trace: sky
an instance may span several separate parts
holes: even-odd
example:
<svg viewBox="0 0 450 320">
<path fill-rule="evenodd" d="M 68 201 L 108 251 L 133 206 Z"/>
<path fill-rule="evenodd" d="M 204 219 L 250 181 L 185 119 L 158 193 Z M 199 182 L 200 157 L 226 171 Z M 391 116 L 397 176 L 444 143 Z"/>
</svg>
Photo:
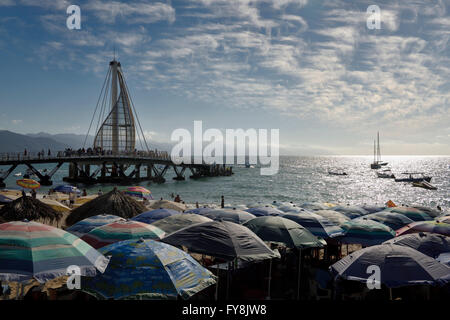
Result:
<svg viewBox="0 0 450 320">
<path fill-rule="evenodd" d="M 95 0 L 74 1 L 56 0 L 0 0 L 0 54 L 2 75 L 0 79 L 0 129 L 21 133 L 70 133 L 85 134 L 88 129 L 109 64 L 115 54 L 121 65 L 146 138 L 158 142 L 168 142 L 174 129 L 183 128 L 193 131 L 193 120 L 202 120 L 204 128 L 233 129 L 279 129 L 281 153 L 300 155 L 333 154 L 372 154 L 375 135 L 380 131 L 382 153 L 394 155 L 450 155 L 450 14 L 450 0 L 352 1 L 330 0 L 251 0 L 117 1 Z M 81 12 L 81 29 L 69 30 L 66 25 L 68 5 L 79 5 Z M 377 5 L 380 9 L 380 29 L 369 29 L 367 7 Z"/>
</svg>

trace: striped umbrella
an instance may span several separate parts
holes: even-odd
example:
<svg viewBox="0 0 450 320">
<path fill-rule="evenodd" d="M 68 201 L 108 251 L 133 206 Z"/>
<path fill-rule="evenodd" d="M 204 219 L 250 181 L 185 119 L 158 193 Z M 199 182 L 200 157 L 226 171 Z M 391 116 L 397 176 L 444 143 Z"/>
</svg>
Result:
<svg viewBox="0 0 450 320">
<path fill-rule="evenodd" d="M 425 254 L 433 258 L 437 258 L 442 253 L 450 252 L 450 237 L 445 236 L 443 235 L 425 232 L 415 233 L 407 234 L 391 239 L 382 244 L 391 244 L 398 245 L 407 246 Z"/>
<path fill-rule="evenodd" d="M 109 245 L 100 249 L 102 253 L 111 257 L 111 261 L 104 274 L 83 281 L 83 290 L 106 299 L 165 299 L 170 298 L 175 299 L 178 295 L 185 299 L 216 283 L 215 277 L 210 271 L 203 267 L 188 254 L 179 249 L 167 244 L 151 240 L 135 239 L 123 241 Z"/>
<path fill-rule="evenodd" d="M 399 213 L 386 211 L 381 211 L 383 212 L 379 212 L 371 214 L 365 215 L 364 217 L 358 218 L 356 219 L 369 219 L 383 224 L 389 227 L 394 230 L 400 229 L 401 228 L 410 223 L 414 222 L 414 221 L 404 215 Z"/>
<path fill-rule="evenodd" d="M 125 192 L 127 195 L 139 198 L 146 199 L 153 199 L 151 193 L 151 191 L 143 187 L 137 186 L 135 187 L 128 187 L 126 191 Z"/>
<path fill-rule="evenodd" d="M 132 239 L 137 239 L 141 238 L 146 239 L 156 239 L 160 240 L 165 234 L 162 230 L 152 225 L 151 225 L 136 221 L 126 220 L 128 221 L 118 221 L 95 228 L 81 238 L 95 248 L 100 248 L 113 243 L 120 241 Z"/>
<path fill-rule="evenodd" d="M 300 207 L 305 208 L 303 209 L 314 210 L 325 210 L 330 209 L 330 207 L 329 205 L 317 202 L 305 202 L 307 203 L 303 203 Z"/>
<path fill-rule="evenodd" d="M 35 180 L 31 179 L 20 179 L 16 181 L 16 184 L 24 188 L 31 189 L 36 189 L 40 187 L 40 183 Z"/>
<path fill-rule="evenodd" d="M 85 242 L 66 231 L 46 225 L 35 222 L 31 222 L 26 221 L 16 221 L 0 224 L 0 279 L 6 281 L 17 281 L 21 282 L 33 278 L 42 283 L 54 278 L 67 275 L 67 267 L 74 265 L 79 267 L 82 275 L 89 276 L 94 276 L 97 270 L 101 272 L 105 270 L 109 260 Z"/>
<path fill-rule="evenodd" d="M 205 207 L 201 207 L 201 208 L 190 209 L 183 212 L 185 213 L 194 214 L 203 215 L 208 212 L 212 210 L 214 210 L 214 208 Z"/>
<path fill-rule="evenodd" d="M 406 216 L 412 220 L 415 221 L 423 221 L 432 220 L 432 219 L 428 214 L 421 210 L 416 208 L 408 207 L 394 207 L 390 208 L 387 208 L 385 211 L 400 213 Z"/>
<path fill-rule="evenodd" d="M 428 232 L 440 234 L 447 236 L 450 236 L 450 224 L 448 223 L 433 220 L 431 221 L 420 221 L 412 223 L 396 231 L 396 235 L 398 236 L 406 234 L 414 233 L 419 232 Z"/>
<path fill-rule="evenodd" d="M 292 220 L 277 216 L 262 216 L 250 220 L 242 224 L 247 227 L 263 240 L 269 242 L 275 242 L 284 243 L 287 247 L 294 248 L 316 248 L 323 247 L 327 243 L 322 239 L 318 238 L 305 228 Z"/>
<path fill-rule="evenodd" d="M 168 217 L 168 216 L 180 214 L 181 213 L 175 210 L 161 208 L 159 209 L 152 210 L 150 211 L 144 212 L 132 218 L 131 220 L 136 221 L 142 222 L 147 224 L 151 224 L 161 219 Z"/>
<path fill-rule="evenodd" d="M 95 228 L 112 223 L 118 221 L 125 221 L 125 219 L 121 217 L 115 215 L 111 215 L 101 214 L 103 215 L 98 215 L 87 218 L 80 221 L 65 230 L 69 232 L 79 237 L 80 237 L 88 233 Z"/>
<path fill-rule="evenodd" d="M 434 220 L 445 223 L 449 223 L 450 225 L 450 216 L 441 216 L 443 217 L 438 217 Z"/>
<path fill-rule="evenodd" d="M 343 237 L 340 239 L 342 243 L 353 244 L 360 244 L 364 246 L 371 246 L 379 244 L 394 237 L 395 237 L 395 231 L 385 225 L 375 221 L 367 219 L 368 220 L 360 219 L 355 219 L 342 224 L 341 226 L 345 233 Z"/>
<path fill-rule="evenodd" d="M 284 212 L 275 208 L 268 206 L 264 206 L 266 207 L 260 207 L 250 208 L 244 211 L 251 213 L 257 217 L 262 216 L 280 216 L 284 215 Z"/>
<path fill-rule="evenodd" d="M 283 217 L 291 220 L 299 224 L 309 230 L 313 235 L 326 239 L 338 237 L 344 235 L 344 230 L 326 218 L 317 214 L 310 212 L 305 212 L 301 213 L 286 214 Z"/>
</svg>

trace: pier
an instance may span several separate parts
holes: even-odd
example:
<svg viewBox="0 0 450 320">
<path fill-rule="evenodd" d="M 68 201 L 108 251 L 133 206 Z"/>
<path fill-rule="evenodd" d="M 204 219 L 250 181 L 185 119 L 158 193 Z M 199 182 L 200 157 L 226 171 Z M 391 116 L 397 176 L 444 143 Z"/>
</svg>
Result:
<svg viewBox="0 0 450 320">
<path fill-rule="evenodd" d="M 10 166 L 7 170 L 0 174 L 0 188 L 6 187 L 4 180 L 20 165 L 25 165 L 38 179 L 41 185 L 48 186 L 52 185 L 52 177 L 64 163 L 69 163 L 69 175 L 63 178 L 63 181 L 91 185 L 100 183 L 129 184 L 144 181 L 152 181 L 158 183 L 165 183 L 165 174 L 172 169 L 175 174 L 174 180 L 185 180 L 186 168 L 191 172 L 190 179 L 196 179 L 204 177 L 229 176 L 233 174 L 232 167 L 221 165 L 199 164 L 177 164 L 173 162 L 167 152 L 146 151 L 128 152 L 122 152 L 118 154 L 93 154 L 61 151 L 53 155 L 46 156 L 37 154 L 9 153 L 0 155 L 0 166 Z M 47 164 L 53 166 L 43 172 L 35 168 L 34 164 Z M 141 168 L 145 171 L 143 175 Z"/>
</svg>

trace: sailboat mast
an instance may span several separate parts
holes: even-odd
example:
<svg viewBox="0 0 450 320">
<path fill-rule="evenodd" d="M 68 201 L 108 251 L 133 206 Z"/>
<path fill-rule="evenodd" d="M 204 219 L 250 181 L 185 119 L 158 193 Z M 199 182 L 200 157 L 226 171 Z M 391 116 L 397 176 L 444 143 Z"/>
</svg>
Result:
<svg viewBox="0 0 450 320">
<path fill-rule="evenodd" d="M 111 145 L 113 153 L 117 154 L 119 150 L 119 139 L 118 112 L 118 108 L 114 108 L 118 98 L 117 86 L 118 76 L 118 63 L 115 59 L 110 63 L 112 72 L 111 73 L 111 110 L 113 110 L 112 119 L 112 143 Z"/>
<path fill-rule="evenodd" d="M 377 152 L 377 157 L 378 155 L 377 161 L 380 162 L 381 162 L 381 154 L 380 149 L 379 136 L 379 132 L 377 132 L 377 145 L 378 143 Z"/>
</svg>

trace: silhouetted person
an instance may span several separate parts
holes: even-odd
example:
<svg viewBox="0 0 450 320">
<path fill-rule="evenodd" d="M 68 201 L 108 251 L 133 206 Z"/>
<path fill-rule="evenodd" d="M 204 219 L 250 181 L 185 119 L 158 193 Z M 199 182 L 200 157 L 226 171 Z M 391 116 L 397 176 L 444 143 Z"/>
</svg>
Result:
<svg viewBox="0 0 450 320">
<path fill-rule="evenodd" d="M 222 194 L 221 199 L 221 208 L 224 208 L 224 197 Z"/>
<path fill-rule="evenodd" d="M 174 201 L 179 203 L 180 201 L 181 203 L 181 199 L 179 195 L 177 194 L 174 200 Z"/>
</svg>

